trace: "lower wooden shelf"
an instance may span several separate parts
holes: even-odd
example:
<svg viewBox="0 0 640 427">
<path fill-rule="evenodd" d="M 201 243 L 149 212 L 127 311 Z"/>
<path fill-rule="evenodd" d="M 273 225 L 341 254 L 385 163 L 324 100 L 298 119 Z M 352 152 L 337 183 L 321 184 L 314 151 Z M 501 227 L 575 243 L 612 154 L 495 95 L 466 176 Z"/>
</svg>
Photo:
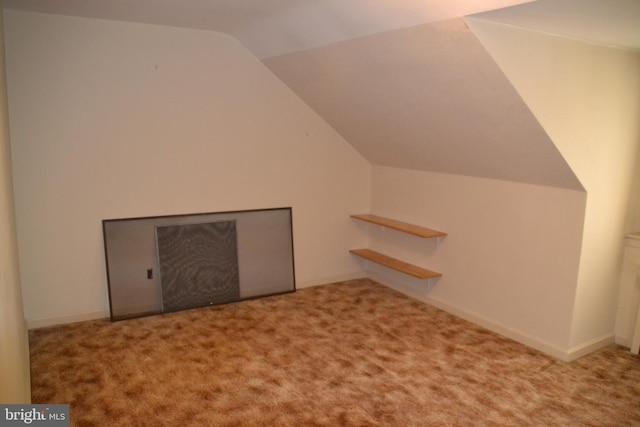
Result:
<svg viewBox="0 0 640 427">
<path fill-rule="evenodd" d="M 413 265 L 377 252 L 369 249 L 354 249 L 349 252 L 362 258 L 376 263 L 419 279 L 428 279 L 442 276 L 442 274 Z"/>
</svg>

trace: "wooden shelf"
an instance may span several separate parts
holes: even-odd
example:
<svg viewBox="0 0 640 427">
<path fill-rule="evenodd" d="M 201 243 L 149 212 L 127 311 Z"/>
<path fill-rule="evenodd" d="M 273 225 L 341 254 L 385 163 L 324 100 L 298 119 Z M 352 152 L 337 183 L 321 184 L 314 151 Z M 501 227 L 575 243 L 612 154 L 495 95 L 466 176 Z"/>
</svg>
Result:
<svg viewBox="0 0 640 427">
<path fill-rule="evenodd" d="M 404 222 L 369 214 L 355 214 L 350 217 L 363 221 L 371 223 L 396 230 L 423 238 L 434 238 L 447 236 L 446 233 L 411 224 Z"/>
<path fill-rule="evenodd" d="M 419 267 L 379 253 L 369 249 L 354 249 L 349 251 L 360 257 L 392 269 L 420 279 L 428 279 L 442 276 L 442 274 Z"/>
<path fill-rule="evenodd" d="M 413 265 L 369 249 L 355 249 L 349 251 L 353 254 L 369 261 L 376 263 L 419 279 L 429 279 L 442 276 L 442 274 Z M 435 238 L 447 236 L 446 233 L 404 222 L 371 214 L 353 214 L 352 218 L 395 230 L 422 238 Z"/>
</svg>

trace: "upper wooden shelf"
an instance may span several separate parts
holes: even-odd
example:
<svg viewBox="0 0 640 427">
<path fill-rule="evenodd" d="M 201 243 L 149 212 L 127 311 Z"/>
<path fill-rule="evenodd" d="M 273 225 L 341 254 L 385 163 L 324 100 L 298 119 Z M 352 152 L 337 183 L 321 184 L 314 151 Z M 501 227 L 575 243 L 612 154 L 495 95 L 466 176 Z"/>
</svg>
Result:
<svg viewBox="0 0 640 427">
<path fill-rule="evenodd" d="M 447 236 L 447 233 L 442 232 L 411 224 L 404 222 L 369 214 L 355 214 L 350 216 L 353 218 L 396 230 L 423 238 L 431 238 Z"/>
</svg>

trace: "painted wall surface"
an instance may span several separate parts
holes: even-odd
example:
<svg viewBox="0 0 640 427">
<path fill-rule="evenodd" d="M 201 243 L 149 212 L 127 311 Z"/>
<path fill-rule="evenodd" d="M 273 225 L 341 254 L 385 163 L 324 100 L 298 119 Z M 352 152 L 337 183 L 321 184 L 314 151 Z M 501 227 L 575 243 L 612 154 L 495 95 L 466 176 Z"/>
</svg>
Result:
<svg viewBox="0 0 640 427">
<path fill-rule="evenodd" d="M 637 157 L 635 170 L 636 170 L 634 182 L 630 191 L 630 203 L 627 221 L 626 230 L 629 233 L 640 232 L 640 150 L 639 150 Z"/>
<path fill-rule="evenodd" d="M 525 30 L 476 19 L 469 19 L 470 26 L 509 78 L 563 155 L 588 193 L 584 232 L 570 346 L 577 347 L 612 336 L 614 327 L 624 236 L 628 229 L 629 206 L 635 204 L 638 196 L 630 198 L 640 140 L 640 52 L 618 49 Z"/>
<path fill-rule="evenodd" d="M 366 241 L 366 235 L 350 223 L 348 214 L 369 208 L 370 164 L 233 38 L 207 31 L 7 11 L 6 16 L 7 65 L 19 248 L 26 316 L 32 325 L 105 316 L 108 304 L 101 223 L 103 219 L 292 206 L 293 218 L 296 283 L 301 287 L 362 275 L 359 265 L 348 255 L 348 248 Z"/>
<path fill-rule="evenodd" d="M 384 253 L 442 273 L 443 277 L 427 282 L 415 280 L 381 270 L 375 270 L 419 298 L 546 352 L 562 358 L 570 336 L 586 196 L 584 192 L 503 181 L 375 166 L 373 171 L 372 190 L 372 212 L 446 232 L 448 236 L 438 241 L 427 241 L 371 226 L 370 246 Z"/>
<path fill-rule="evenodd" d="M 0 403 L 31 403 L 28 339 L 26 324 L 24 317 L 18 263 L 18 253 L 16 236 L 10 154 L 5 80 L 3 26 L 0 11 L 0 237 L 0 296 Z"/>
</svg>

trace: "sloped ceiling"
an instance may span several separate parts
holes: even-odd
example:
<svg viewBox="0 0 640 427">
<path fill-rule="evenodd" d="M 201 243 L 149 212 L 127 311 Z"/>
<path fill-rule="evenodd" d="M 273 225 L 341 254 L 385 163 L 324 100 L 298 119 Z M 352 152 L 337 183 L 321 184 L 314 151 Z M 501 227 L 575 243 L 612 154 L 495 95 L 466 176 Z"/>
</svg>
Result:
<svg viewBox="0 0 640 427">
<path fill-rule="evenodd" d="M 468 15 L 532 29 L 628 47 L 637 41 L 637 0 L 541 0 L 530 3 L 520 0 L 116 0 L 5 0 L 4 8 L 194 28 L 224 32 L 238 39 L 338 131 L 373 164 L 499 179 L 580 190 L 582 186 L 512 86 L 465 24 L 462 16 Z M 621 22 L 610 21 L 610 15 Z"/>
<path fill-rule="evenodd" d="M 517 6 L 504 8 L 475 14 L 474 18 L 483 19 L 536 31 L 559 35 L 594 43 L 607 45 L 619 48 L 640 51 L 640 0 L 540 0 Z"/>
<path fill-rule="evenodd" d="M 264 58 L 401 28 L 443 20 L 524 3 L 531 0 L 4 0 L 5 8 L 9 9 L 174 26 L 219 31 L 233 36 L 259 58 Z"/>
<path fill-rule="evenodd" d="M 461 18 L 403 29 L 267 59 L 265 64 L 323 117 L 372 163 L 377 165 L 475 176 L 566 188 L 581 189 L 580 184 L 552 142 L 509 82 Z"/>
</svg>

